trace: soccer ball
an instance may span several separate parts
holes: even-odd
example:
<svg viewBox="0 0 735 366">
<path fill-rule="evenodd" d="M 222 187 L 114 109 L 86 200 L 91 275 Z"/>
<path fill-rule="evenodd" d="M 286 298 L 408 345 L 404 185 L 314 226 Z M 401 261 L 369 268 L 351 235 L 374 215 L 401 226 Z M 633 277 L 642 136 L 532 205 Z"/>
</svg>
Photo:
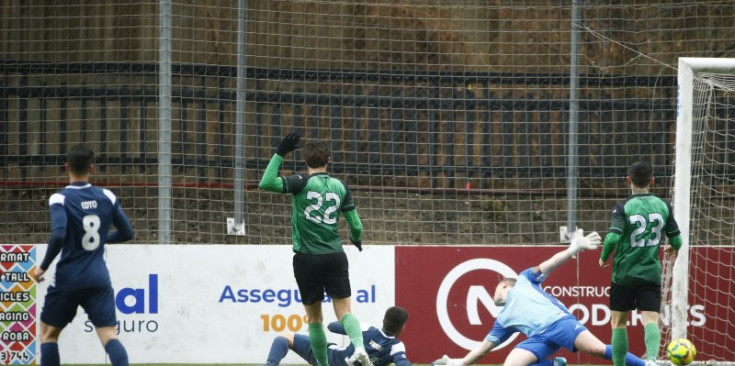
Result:
<svg viewBox="0 0 735 366">
<path fill-rule="evenodd" d="M 671 341 L 667 346 L 666 352 L 669 359 L 674 365 L 687 365 L 691 363 L 694 359 L 696 355 L 696 348 L 689 340 L 681 338 L 682 339 L 676 339 Z"/>
</svg>

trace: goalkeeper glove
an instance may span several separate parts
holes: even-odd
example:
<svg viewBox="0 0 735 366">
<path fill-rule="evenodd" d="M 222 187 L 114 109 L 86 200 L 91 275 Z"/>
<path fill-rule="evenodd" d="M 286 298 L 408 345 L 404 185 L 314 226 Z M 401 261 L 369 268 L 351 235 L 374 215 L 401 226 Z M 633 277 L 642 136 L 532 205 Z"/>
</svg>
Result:
<svg viewBox="0 0 735 366">
<path fill-rule="evenodd" d="M 462 359 L 454 359 L 450 358 L 446 355 L 445 355 L 441 358 L 436 360 L 431 363 L 431 366 L 464 366 L 462 362 Z"/>
<path fill-rule="evenodd" d="M 300 146 L 298 146 L 301 136 L 296 132 L 291 132 L 283 138 L 276 150 L 277 154 L 283 157 L 288 153 L 294 150 Z"/>
<path fill-rule="evenodd" d="M 570 244 L 568 249 L 569 253 L 573 256 L 584 250 L 595 249 L 599 246 L 601 242 L 601 238 L 597 232 L 593 232 L 585 236 L 582 229 L 578 229 L 573 238 Z"/>
<path fill-rule="evenodd" d="M 357 240 L 350 238 L 351 243 L 355 246 L 356 246 L 359 251 L 361 252 L 362 250 L 362 244 L 361 240 Z"/>
</svg>

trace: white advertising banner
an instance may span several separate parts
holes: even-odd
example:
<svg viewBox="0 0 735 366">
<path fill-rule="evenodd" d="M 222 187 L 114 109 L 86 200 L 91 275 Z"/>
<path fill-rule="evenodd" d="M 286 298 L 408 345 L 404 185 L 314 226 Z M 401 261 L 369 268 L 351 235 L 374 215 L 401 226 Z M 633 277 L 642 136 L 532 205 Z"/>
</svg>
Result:
<svg viewBox="0 0 735 366">
<path fill-rule="evenodd" d="M 307 325 L 304 321 L 304 311 L 293 275 L 291 246 L 282 245 L 265 246 L 251 245 L 109 245 L 106 257 L 115 290 L 119 335 L 128 352 L 130 363 L 264 363 L 274 337 L 285 332 L 306 333 Z M 395 304 L 395 252 L 392 246 L 366 246 L 362 252 L 351 246 L 345 248 L 349 259 L 352 290 L 352 310 L 361 322 L 380 326 L 385 308 Z M 89 321 L 80 307 L 73 322 L 63 331 L 59 341 L 62 363 L 93 364 L 106 363 L 106 356 Z M 42 307 L 45 294 L 53 274 L 53 265 L 45 282 L 38 286 L 38 312 Z M 325 300 L 323 307 L 325 324 L 336 320 L 331 302 Z M 346 337 L 327 332 L 330 341 L 341 345 L 349 342 Z M 283 363 L 304 363 L 297 355 L 290 353 Z M 45 254 L 45 245 L 39 245 L 39 261 Z"/>
</svg>

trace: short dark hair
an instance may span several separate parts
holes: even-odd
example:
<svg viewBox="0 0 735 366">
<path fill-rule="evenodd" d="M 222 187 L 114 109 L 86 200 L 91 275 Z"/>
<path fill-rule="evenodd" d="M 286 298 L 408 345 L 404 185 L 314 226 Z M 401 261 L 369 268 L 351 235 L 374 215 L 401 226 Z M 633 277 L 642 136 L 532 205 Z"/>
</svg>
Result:
<svg viewBox="0 0 735 366">
<path fill-rule="evenodd" d="M 84 175 L 88 173 L 89 168 L 93 163 L 94 157 L 94 153 L 89 147 L 84 144 L 79 144 L 72 146 L 67 155 L 67 162 L 69 165 L 70 172 L 76 175 Z"/>
<path fill-rule="evenodd" d="M 408 313 L 403 307 L 394 306 L 387 309 L 384 316 L 383 321 L 383 329 L 393 334 L 398 333 L 405 324 L 408 318 Z"/>
<path fill-rule="evenodd" d="M 648 162 L 640 160 L 636 162 L 629 167 L 628 171 L 628 175 L 631 181 L 635 186 L 640 188 L 644 188 L 648 186 L 650 181 L 653 176 L 653 171 L 651 166 Z"/>
<path fill-rule="evenodd" d="M 317 168 L 325 166 L 329 163 L 329 159 L 331 154 L 331 150 L 329 144 L 324 141 L 317 140 L 315 141 L 310 141 L 306 143 L 303 149 L 303 156 L 306 163 L 309 167 L 313 168 Z"/>
</svg>

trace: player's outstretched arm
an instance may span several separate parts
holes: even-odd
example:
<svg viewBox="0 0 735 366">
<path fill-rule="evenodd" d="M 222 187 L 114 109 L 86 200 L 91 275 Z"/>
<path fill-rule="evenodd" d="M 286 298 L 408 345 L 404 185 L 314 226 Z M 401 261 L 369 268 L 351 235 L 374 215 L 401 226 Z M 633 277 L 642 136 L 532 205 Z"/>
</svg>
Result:
<svg viewBox="0 0 735 366">
<path fill-rule="evenodd" d="M 580 228 L 574 235 L 570 244 L 567 249 L 556 254 L 539 265 L 538 268 L 546 277 L 562 264 L 566 262 L 571 258 L 575 257 L 578 253 L 584 250 L 595 249 L 600 245 L 601 239 L 597 232 L 593 232 L 585 236 L 582 230 Z"/>
<path fill-rule="evenodd" d="M 355 209 L 343 213 L 348 224 L 350 231 L 350 239 L 353 245 L 357 247 L 359 251 L 362 251 L 362 233 L 363 229 L 360 218 L 359 218 Z"/>
<path fill-rule="evenodd" d="M 449 357 L 445 355 L 441 358 L 431 363 L 432 366 L 466 366 L 474 364 L 488 353 L 495 348 L 496 344 L 492 341 L 484 340 L 479 346 L 471 351 L 463 358 L 458 358 L 454 359 Z"/>
</svg>

